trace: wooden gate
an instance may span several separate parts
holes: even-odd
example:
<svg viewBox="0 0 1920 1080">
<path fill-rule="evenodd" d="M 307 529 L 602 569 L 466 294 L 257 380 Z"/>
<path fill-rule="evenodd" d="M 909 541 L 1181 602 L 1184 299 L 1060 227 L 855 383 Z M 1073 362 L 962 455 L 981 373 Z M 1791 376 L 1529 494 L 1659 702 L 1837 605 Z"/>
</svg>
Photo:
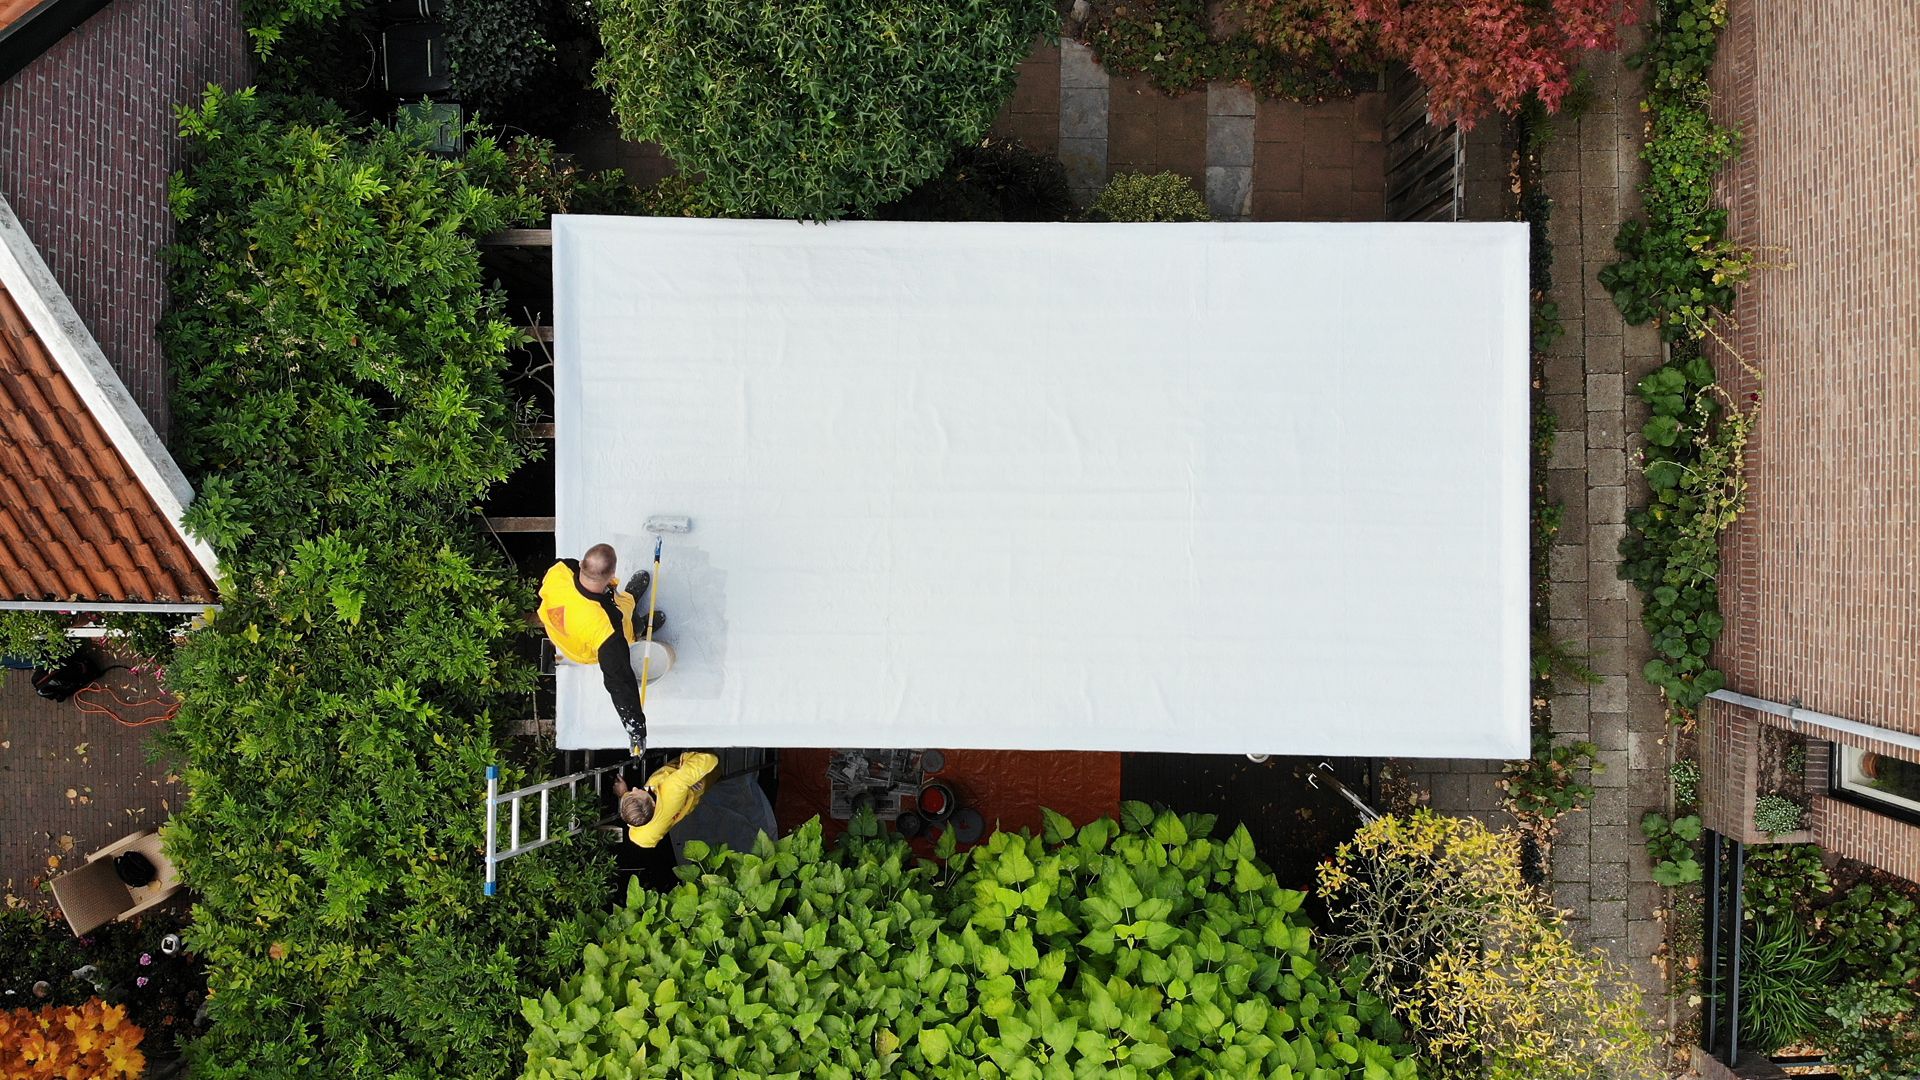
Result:
<svg viewBox="0 0 1920 1080">
<path fill-rule="evenodd" d="M 1435 126 L 1428 121 L 1426 87 L 1403 66 L 1390 75 L 1386 127 L 1386 218 L 1397 221 L 1457 221 L 1463 217 L 1464 149 L 1462 136 L 1456 125 Z"/>
</svg>

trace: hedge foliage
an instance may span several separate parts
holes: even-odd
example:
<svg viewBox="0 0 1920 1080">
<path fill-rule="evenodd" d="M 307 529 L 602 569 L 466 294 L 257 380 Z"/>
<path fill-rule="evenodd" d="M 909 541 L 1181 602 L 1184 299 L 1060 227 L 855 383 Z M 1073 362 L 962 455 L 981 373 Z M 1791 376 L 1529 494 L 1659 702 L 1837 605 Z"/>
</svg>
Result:
<svg viewBox="0 0 1920 1080">
<path fill-rule="evenodd" d="M 690 844 L 681 884 L 665 895 L 630 888 L 626 905 L 603 924 L 579 974 L 523 1007 L 535 1030 L 528 1044 L 527 1080 L 598 1077 L 1096 1077 L 1116 1080 L 1253 1076 L 1329 1080 L 1408 1080 L 1416 1073 L 1382 1004 L 1324 965 L 1299 909 L 1305 894 L 1281 888 L 1258 861 L 1244 827 L 1222 841 L 1207 837 L 1214 820 L 1125 804 L 1122 817 L 1076 827 L 1050 813 L 1042 836 L 1001 832 L 968 853 L 954 854 L 948 833 L 944 867 L 914 859 L 904 842 L 875 836 L 870 818 L 835 850 L 824 849 L 819 821 L 742 854 Z"/>
<path fill-rule="evenodd" d="M 501 897 L 483 901 L 477 879 L 482 830 L 477 798 L 484 766 L 502 758 L 502 726 L 533 674 L 513 650 L 530 598 L 510 567 L 476 536 L 473 506 L 526 456 L 502 373 L 513 330 L 483 283 L 474 236 L 539 214 L 533 198 L 495 194 L 473 179 L 506 172 L 497 146 L 482 138 L 464 161 L 432 158 L 401 132 L 356 129 L 323 105 L 265 105 L 250 94 L 210 90 L 202 107 L 181 114 L 196 160 L 171 189 L 178 226 L 163 339 L 176 378 L 177 452 L 201 490 L 188 522 L 221 556 L 223 610 L 181 646 L 167 675 L 182 706 L 167 735 L 191 794 L 164 832 L 169 852 L 199 898 L 188 941 L 205 958 L 212 995 L 212 1029 L 192 1047 L 196 1077 L 493 1077 L 505 1074 L 518 1041 L 511 1005 L 528 986 L 551 979 L 606 885 L 604 861 L 569 843 L 515 861 Z"/>
<path fill-rule="evenodd" d="M 1211 220 L 1211 214 L 1202 195 L 1188 178 L 1170 171 L 1152 175 L 1134 173 L 1115 175 L 1100 192 L 1088 214 L 1089 220 L 1116 222 L 1199 222 Z"/>
<path fill-rule="evenodd" d="M 597 69 L 600 85 L 609 92 L 625 138 L 658 142 L 683 170 L 704 176 L 704 191 L 728 213 L 743 216 L 826 218 L 866 214 L 942 171 L 956 147 L 978 143 L 1014 87 L 1016 67 L 1038 36 L 1057 34 L 1057 12 L 1051 0 L 775 0 L 609 0 L 600 16 L 605 55 Z"/>
<path fill-rule="evenodd" d="M 1641 432 L 1645 440 L 1644 471 L 1650 491 L 1649 504 L 1629 513 L 1621 574 L 1642 589 L 1644 622 L 1657 654 L 1644 668 L 1644 677 L 1662 689 L 1680 721 L 1707 695 L 1724 686 L 1724 676 L 1708 659 L 1725 622 L 1718 608 L 1719 537 L 1745 507 L 1744 448 L 1760 396 L 1738 401 L 1722 387 L 1698 344 L 1721 314 L 1733 306 L 1734 287 L 1754 266 L 1753 253 L 1724 239 L 1728 213 L 1713 202 L 1713 176 L 1737 151 L 1737 134 L 1711 121 L 1707 78 L 1726 16 L 1726 0 L 1662 0 L 1642 59 L 1647 67 L 1648 140 L 1642 154 L 1650 166 L 1642 188 L 1646 220 L 1623 223 L 1615 242 L 1622 258 L 1599 274 L 1629 323 L 1656 323 L 1671 345 L 1669 360 L 1635 387 L 1652 414 Z"/>
</svg>

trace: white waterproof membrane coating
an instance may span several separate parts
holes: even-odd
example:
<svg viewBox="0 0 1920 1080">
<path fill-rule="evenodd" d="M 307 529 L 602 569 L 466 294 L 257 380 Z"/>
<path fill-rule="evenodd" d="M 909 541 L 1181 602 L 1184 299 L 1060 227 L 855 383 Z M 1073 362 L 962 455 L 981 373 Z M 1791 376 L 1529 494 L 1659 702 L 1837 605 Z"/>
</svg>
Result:
<svg viewBox="0 0 1920 1080">
<path fill-rule="evenodd" d="M 1526 228 L 1520 224 L 837 224 L 563 216 L 555 219 L 557 540 L 563 556 L 604 540 L 618 548 L 622 578 L 650 562 L 649 516 L 687 516 L 692 531 L 666 537 L 658 596 L 676 663 L 648 692 L 652 745 L 1024 748 L 1503 758 L 1528 748 L 1528 312 Z M 622 746 L 626 740 L 596 669 L 561 666 L 557 732 L 562 748 Z"/>
</svg>

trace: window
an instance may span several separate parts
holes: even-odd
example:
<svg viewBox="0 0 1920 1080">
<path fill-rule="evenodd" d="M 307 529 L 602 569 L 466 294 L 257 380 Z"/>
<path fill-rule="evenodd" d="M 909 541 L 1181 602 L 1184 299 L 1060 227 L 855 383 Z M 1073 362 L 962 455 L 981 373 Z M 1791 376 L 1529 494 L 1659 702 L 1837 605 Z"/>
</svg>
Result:
<svg viewBox="0 0 1920 1080">
<path fill-rule="evenodd" d="M 1879 809 L 1891 810 L 1909 819 L 1920 819 L 1920 764 L 1846 745 L 1834 745 L 1835 767 L 1832 785 L 1834 792 Z"/>
</svg>

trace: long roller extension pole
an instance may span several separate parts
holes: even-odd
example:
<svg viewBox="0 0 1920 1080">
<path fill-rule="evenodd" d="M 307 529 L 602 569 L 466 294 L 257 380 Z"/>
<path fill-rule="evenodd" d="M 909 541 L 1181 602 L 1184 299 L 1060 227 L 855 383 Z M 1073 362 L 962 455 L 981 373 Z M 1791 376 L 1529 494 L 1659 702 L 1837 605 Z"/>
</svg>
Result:
<svg viewBox="0 0 1920 1080">
<path fill-rule="evenodd" d="M 644 716 L 648 686 L 656 602 L 660 591 L 662 538 L 656 535 L 656 541 L 649 590 L 649 606 L 646 620 L 645 645 L 640 683 L 640 712 Z M 633 757 L 640 758 L 645 748 L 635 744 L 631 749 Z"/>
</svg>

